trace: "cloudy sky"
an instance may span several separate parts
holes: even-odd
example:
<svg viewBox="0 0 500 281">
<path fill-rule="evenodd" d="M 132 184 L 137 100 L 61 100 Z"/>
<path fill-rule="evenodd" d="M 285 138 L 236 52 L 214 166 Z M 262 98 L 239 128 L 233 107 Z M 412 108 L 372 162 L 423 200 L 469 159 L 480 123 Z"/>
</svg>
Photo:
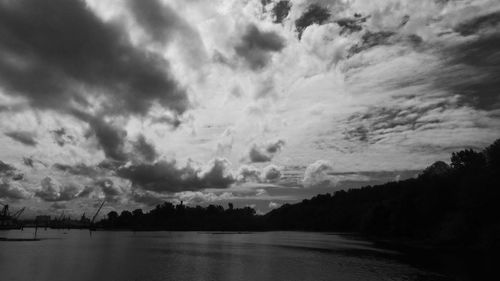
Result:
<svg viewBox="0 0 500 281">
<path fill-rule="evenodd" d="M 435 160 L 447 160 L 451 152 L 464 148 L 481 148 L 500 137 L 500 2 L 496 0 L 290 0 L 0 0 L 0 201 L 17 208 L 26 206 L 28 215 L 93 212 L 96 204 L 106 198 L 105 211 L 141 208 L 146 210 L 165 200 L 195 205 L 234 203 L 236 207 L 251 206 L 262 214 L 287 202 L 295 202 L 318 194 L 412 177 Z"/>
</svg>

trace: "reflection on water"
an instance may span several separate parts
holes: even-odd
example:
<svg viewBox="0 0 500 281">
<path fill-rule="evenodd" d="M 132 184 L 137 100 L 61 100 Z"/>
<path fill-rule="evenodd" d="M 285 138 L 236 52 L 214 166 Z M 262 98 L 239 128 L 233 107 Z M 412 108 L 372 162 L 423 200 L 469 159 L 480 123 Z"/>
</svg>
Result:
<svg viewBox="0 0 500 281">
<path fill-rule="evenodd" d="M 448 276 L 436 270 L 431 271 L 420 266 L 405 255 L 397 252 L 376 248 L 369 242 L 333 234 L 293 232 L 231 233 L 188 232 L 94 232 L 91 238 L 88 231 L 70 230 L 38 230 L 38 236 L 42 241 L 0 242 L 0 280 L 145 280 L 297 280 L 431 280 L 469 280 Z M 13 238 L 31 238 L 34 230 L 26 229 L 22 231 L 0 231 L 0 237 Z"/>
</svg>

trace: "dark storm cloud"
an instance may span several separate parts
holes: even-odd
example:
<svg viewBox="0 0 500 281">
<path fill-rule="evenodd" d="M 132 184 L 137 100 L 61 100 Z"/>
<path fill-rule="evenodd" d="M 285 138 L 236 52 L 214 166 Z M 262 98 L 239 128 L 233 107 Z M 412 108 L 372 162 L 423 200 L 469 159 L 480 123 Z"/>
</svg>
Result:
<svg viewBox="0 0 500 281">
<path fill-rule="evenodd" d="M 107 101 L 101 105 L 109 113 L 126 113 L 145 114 L 153 103 L 157 102 L 164 106 L 177 112 L 183 112 L 188 106 L 187 95 L 168 71 L 168 62 L 154 54 L 135 48 L 116 23 L 105 23 L 92 13 L 83 1 L 75 0 L 22 0 L 16 1 L 0 0 L 0 85 L 11 95 L 21 95 L 27 98 L 33 107 L 64 111 L 77 105 L 81 107 L 88 105 L 90 93 L 98 93 Z"/>
<path fill-rule="evenodd" d="M 274 22 L 277 23 L 281 23 L 285 20 L 289 13 L 292 6 L 293 5 L 289 2 L 291 1 L 284 0 L 280 0 L 282 1 L 277 2 L 273 8 L 272 11 L 274 18 Z"/>
<path fill-rule="evenodd" d="M 138 0 L 127 0 L 128 7 L 133 17 L 138 24 L 145 32 L 151 41 L 165 45 L 174 40 L 182 46 L 180 52 L 185 62 L 192 67 L 198 68 L 206 59 L 206 51 L 201 37 L 197 30 L 188 22 L 187 18 L 183 17 L 168 5 L 157 0 L 150 0 L 146 1 Z"/>
<path fill-rule="evenodd" d="M 206 188 L 226 188 L 235 181 L 231 174 L 227 173 L 228 162 L 221 159 L 217 159 L 212 161 L 208 169 L 203 171 L 190 165 L 180 168 L 176 166 L 176 162 L 159 161 L 153 164 L 144 164 L 134 165 L 122 168 L 117 171 L 117 175 L 123 178 L 130 180 L 135 187 L 161 193 L 170 193 L 175 192 L 200 190 Z"/>
<path fill-rule="evenodd" d="M 352 56 L 377 46 L 383 45 L 387 45 L 402 44 L 407 45 L 411 47 L 415 47 L 419 46 L 422 42 L 422 38 L 417 35 L 400 35 L 392 31 L 380 31 L 376 32 L 366 31 L 361 38 L 361 41 L 356 44 L 350 48 L 348 52 L 348 56 Z"/>
<path fill-rule="evenodd" d="M 243 58 L 250 68 L 254 70 L 260 69 L 266 66 L 270 59 L 270 53 L 281 51 L 285 46 L 284 38 L 272 31 L 260 31 L 255 25 L 251 24 L 246 29 L 243 35 L 242 34 L 241 40 L 234 48 L 236 54 Z"/>
<path fill-rule="evenodd" d="M 51 202 L 68 201 L 72 200 L 76 198 L 79 191 L 78 187 L 74 185 L 70 184 L 71 185 L 61 186 L 57 185 L 57 183 L 53 182 L 52 178 L 46 176 L 41 182 L 41 189 L 35 192 L 35 196 L 38 197 L 47 202 Z"/>
<path fill-rule="evenodd" d="M 74 175 L 78 175 L 92 177 L 96 176 L 99 172 L 95 167 L 85 165 L 85 164 L 81 163 L 73 166 L 64 164 L 57 163 L 52 166 L 52 167 L 58 170 Z"/>
<path fill-rule="evenodd" d="M 261 5 L 264 6 L 265 6 L 271 3 L 273 1 L 271 0 L 261 0 Z"/>
<path fill-rule="evenodd" d="M 127 2 L 129 9 L 140 26 L 156 41 L 166 43 L 174 37 L 180 35 L 188 36 L 200 41 L 198 33 L 192 28 L 186 20 L 181 17 L 170 7 L 156 0 L 140 1 L 142 0 L 128 0 Z"/>
<path fill-rule="evenodd" d="M 265 145 L 259 146 L 255 144 L 252 146 L 249 152 L 249 158 L 251 162 L 267 162 L 271 160 L 274 156 L 274 155 L 280 151 L 285 144 L 286 143 L 282 140 L 277 140 L 279 141 L 269 143 Z"/>
<path fill-rule="evenodd" d="M 359 125 L 349 130 L 344 133 L 346 139 L 351 140 L 355 140 L 363 142 L 368 142 L 369 138 L 369 129 L 364 125 Z"/>
<path fill-rule="evenodd" d="M 320 25 L 328 21 L 331 15 L 328 9 L 317 4 L 311 4 L 307 9 L 295 22 L 296 29 L 298 33 L 298 38 L 300 39 L 305 29 L 309 26 L 313 24 L 318 24 Z"/>
<path fill-rule="evenodd" d="M 0 161 L 0 177 L 9 177 L 14 175 L 17 170 L 16 168 L 8 164 L 3 162 L 4 161 Z"/>
<path fill-rule="evenodd" d="M 123 162 L 110 159 L 105 159 L 97 165 L 98 168 L 109 171 L 115 171 L 123 165 Z"/>
<path fill-rule="evenodd" d="M 28 146 L 36 146 L 38 143 L 35 138 L 36 138 L 35 134 L 31 132 L 25 131 L 13 131 L 9 132 L 6 132 L 5 135 L 16 141 Z"/>
<path fill-rule="evenodd" d="M 488 30 L 497 29 L 500 27 L 500 12 L 495 12 L 479 16 L 459 24 L 453 29 L 457 32 L 464 36 L 472 35 L 474 34 L 483 32 Z"/>
<path fill-rule="evenodd" d="M 153 162 L 157 156 L 156 148 L 151 144 L 147 142 L 144 136 L 140 135 L 136 141 L 131 142 L 133 148 L 133 152 L 126 151 L 125 147 L 127 142 L 127 131 L 108 122 L 102 117 L 93 116 L 77 110 L 73 110 L 72 114 L 79 119 L 88 123 L 93 134 L 96 138 L 106 157 L 109 161 L 114 162 L 113 166 L 119 166 L 125 162 L 132 159 L 142 161 Z"/>
<path fill-rule="evenodd" d="M 156 159 L 158 155 L 155 148 L 152 144 L 148 143 L 143 135 L 140 135 L 137 140 L 137 141 L 133 143 L 134 153 L 139 156 L 140 159 L 148 162 L 152 162 Z"/>
<path fill-rule="evenodd" d="M 162 42 L 167 42 L 174 34 L 179 26 L 183 26 L 183 20 L 179 17 L 175 11 L 155 0 L 144 1 L 136 0 L 128 0 L 127 3 L 131 12 L 136 20 L 148 33 L 154 40 Z"/>
<path fill-rule="evenodd" d="M 11 181 L 19 181 L 24 179 L 24 174 L 18 172 L 18 170 L 13 166 L 4 162 L 0 161 L 0 181 L 6 184 L 7 184 Z"/>
<path fill-rule="evenodd" d="M 481 110 L 497 110 L 500 105 L 500 95 L 498 90 L 500 86 L 500 48 L 500 32 L 498 26 L 500 22 L 500 12 L 495 12 L 463 21 L 455 26 L 457 39 L 455 44 L 433 50 L 438 56 L 438 67 L 425 74 L 407 78 L 402 78 L 394 85 L 399 88 L 428 83 L 435 90 L 441 91 L 445 94 L 459 98 L 458 106 L 469 106 Z M 395 36 L 390 36 L 385 39 L 375 41 L 374 45 L 390 43 L 394 41 Z M 351 48 L 351 54 L 365 50 L 362 43 Z M 406 41 L 414 46 L 421 40 Z M 371 42 L 367 46 L 372 46 Z"/>
<path fill-rule="evenodd" d="M 28 198 L 28 194 L 20 188 L 18 187 L 12 186 L 9 182 L 1 181 L 0 182 L 0 198 L 3 199 L 7 199 L 16 201 L 19 200 Z"/>
<path fill-rule="evenodd" d="M 100 144 L 106 156 L 114 160 L 121 161 L 125 161 L 127 157 L 124 151 L 125 139 L 127 134 L 125 130 L 114 126 L 108 123 L 101 119 L 95 118 L 90 121 L 91 126 L 94 132 L 96 137 Z"/>
<path fill-rule="evenodd" d="M 368 16 L 364 17 L 358 14 L 355 14 L 355 16 L 350 18 L 345 18 L 339 19 L 335 21 L 342 29 L 341 28 L 340 34 L 343 34 L 357 32 L 361 31 L 363 28 L 363 23 L 365 23 L 368 18 Z"/>
<path fill-rule="evenodd" d="M 28 167 L 33 168 L 34 168 L 37 163 L 45 167 L 49 167 L 48 166 L 45 162 L 35 159 L 32 157 L 23 157 L 22 160 L 23 160 L 23 164 Z"/>
<path fill-rule="evenodd" d="M 112 160 L 121 162 L 125 162 L 128 158 L 128 157 L 125 151 L 125 144 L 127 133 L 126 131 L 113 125 L 106 121 L 101 117 L 95 117 L 78 110 L 72 110 L 71 113 L 76 117 L 83 121 L 87 122 L 89 124 L 91 131 L 95 136 L 98 142 L 103 150 L 106 157 Z"/>
<path fill-rule="evenodd" d="M 256 145 L 253 145 L 249 152 L 249 157 L 251 162 L 267 162 L 271 160 L 272 159 L 272 155 L 264 152 Z"/>
<path fill-rule="evenodd" d="M 434 86 L 439 89 L 444 89 L 455 95 L 460 95 L 460 102 L 465 105 L 469 105 L 478 109 L 487 110 L 494 110 L 499 108 L 500 104 L 500 78 L 500 47 L 500 33 L 497 29 L 495 33 L 485 34 L 476 39 L 445 50 L 441 53 L 445 62 L 443 67 L 434 73 L 430 75 L 434 82 Z"/>
</svg>

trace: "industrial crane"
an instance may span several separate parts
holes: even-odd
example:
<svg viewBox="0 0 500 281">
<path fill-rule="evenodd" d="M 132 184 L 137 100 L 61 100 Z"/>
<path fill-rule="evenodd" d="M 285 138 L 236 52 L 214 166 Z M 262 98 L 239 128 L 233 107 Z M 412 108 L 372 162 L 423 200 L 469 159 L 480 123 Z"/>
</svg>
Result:
<svg viewBox="0 0 500 281">
<path fill-rule="evenodd" d="M 13 215 L 12 213 L 12 218 L 17 220 L 25 210 L 26 208 L 24 207 L 22 208 L 14 213 Z"/>
<path fill-rule="evenodd" d="M 17 211 L 13 214 L 10 214 L 9 209 L 9 205 L 0 202 L 0 205 L 3 206 L 2 211 L 0 211 L 0 216 L 5 217 L 9 217 L 13 219 L 16 219 L 24 212 L 25 208 L 26 207 L 24 207 Z"/>
<path fill-rule="evenodd" d="M 92 232 L 92 231 L 97 229 L 93 226 L 95 220 L 102 208 L 105 202 L 105 200 L 103 200 L 96 212 L 92 218 L 89 226 L 90 236 Z"/>
<path fill-rule="evenodd" d="M 24 212 L 25 208 L 23 208 L 19 210 L 12 214 L 10 213 L 8 204 L 2 203 L 0 201 L 0 205 L 3 206 L 0 212 L 0 229 L 21 229 L 22 225 L 17 222 L 17 220 L 22 213 Z"/>
</svg>

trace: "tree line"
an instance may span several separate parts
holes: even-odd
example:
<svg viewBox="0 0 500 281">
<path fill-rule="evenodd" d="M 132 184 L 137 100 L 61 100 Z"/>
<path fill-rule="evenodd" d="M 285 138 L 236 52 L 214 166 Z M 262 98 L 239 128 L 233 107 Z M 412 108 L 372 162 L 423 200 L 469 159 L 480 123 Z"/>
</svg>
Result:
<svg viewBox="0 0 500 281">
<path fill-rule="evenodd" d="M 426 242 L 441 247 L 483 249 L 500 249 L 500 139 L 482 151 L 468 149 L 452 153 L 450 164 L 439 161 L 424 169 L 418 177 L 374 186 L 368 186 L 356 189 L 336 191 L 332 194 L 322 194 L 295 204 L 286 204 L 264 215 L 257 215 L 252 208 L 233 208 L 232 203 L 227 210 L 221 206 L 195 207 L 176 205 L 166 202 L 145 213 L 139 209 L 132 212 L 124 211 L 119 215 L 115 212 L 109 212 L 107 219 L 100 221 L 99 226 L 106 228 L 146 229 L 155 230 L 230 230 L 234 231 L 255 230 L 296 230 L 319 231 L 341 231 L 358 232 L 379 237 L 404 238 Z"/>
<path fill-rule="evenodd" d="M 198 206 L 192 207 L 182 204 L 175 205 L 169 202 L 164 202 L 147 213 L 143 213 L 142 209 L 137 209 L 132 212 L 128 211 L 123 211 L 119 214 L 114 211 L 108 213 L 107 218 L 98 222 L 97 227 L 117 229 L 150 230 L 222 230 L 233 231 L 262 230 L 262 217 L 257 215 L 255 210 L 249 207 L 241 208 L 234 208 L 233 204 L 229 203 L 229 208 L 225 209 L 219 205 L 210 205 L 206 207 Z"/>
</svg>

